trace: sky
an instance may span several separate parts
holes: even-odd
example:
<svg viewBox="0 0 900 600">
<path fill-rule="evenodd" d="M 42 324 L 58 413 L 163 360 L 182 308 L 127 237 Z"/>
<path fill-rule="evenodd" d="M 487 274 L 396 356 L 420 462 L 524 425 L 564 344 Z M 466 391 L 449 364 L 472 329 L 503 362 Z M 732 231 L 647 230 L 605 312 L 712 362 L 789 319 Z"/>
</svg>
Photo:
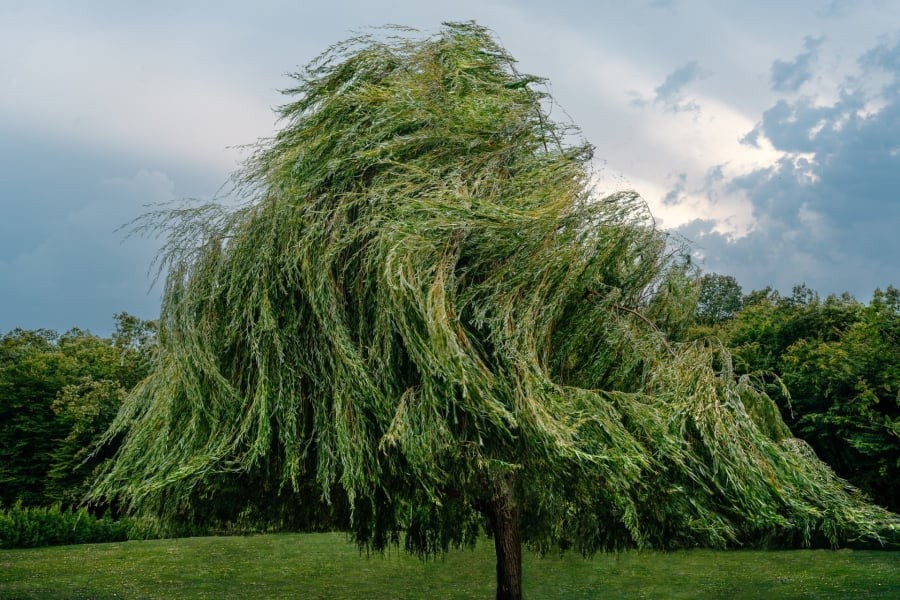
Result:
<svg viewBox="0 0 900 600">
<path fill-rule="evenodd" d="M 284 102 L 289 77 L 332 44 L 368 27 L 398 23 L 434 33 L 441 22 L 474 20 L 492 30 L 525 72 L 546 78 L 557 104 L 551 118 L 573 121 L 595 147 L 597 194 L 633 188 L 646 200 L 658 226 L 685 237 L 703 271 L 734 275 L 746 292 L 769 286 L 786 293 L 802 282 L 824 295 L 847 292 L 866 302 L 875 288 L 900 285 L 900 3 L 893 0 L 696 1 L 678 0 L 511 1 L 379 2 L 357 0 L 217 2 L 157 0 L 153 2 L 4 0 L 0 4 L 0 333 L 15 328 L 86 329 L 105 336 L 113 327 L 113 314 L 124 311 L 149 320 L 158 316 L 162 285 L 153 285 L 152 263 L 161 241 L 127 235 L 128 223 L 161 202 L 213 199 L 247 154 L 247 146 L 278 131 L 273 109 Z"/>
</svg>

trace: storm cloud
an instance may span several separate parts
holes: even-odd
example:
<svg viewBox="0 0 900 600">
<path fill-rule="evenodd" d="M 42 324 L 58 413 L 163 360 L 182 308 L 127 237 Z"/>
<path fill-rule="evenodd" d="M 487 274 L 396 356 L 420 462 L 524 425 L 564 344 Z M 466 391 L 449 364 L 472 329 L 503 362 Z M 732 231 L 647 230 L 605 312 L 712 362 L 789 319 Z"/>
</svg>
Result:
<svg viewBox="0 0 900 600">
<path fill-rule="evenodd" d="M 595 146 L 597 192 L 630 187 L 645 197 L 659 225 L 691 236 L 705 268 L 733 275 L 747 288 L 771 285 L 784 289 L 804 280 L 824 294 L 846 290 L 865 296 L 877 285 L 897 284 L 897 211 L 891 190 L 898 188 L 898 88 L 900 4 L 876 0 L 718 3 L 689 0 L 548 3 L 535 0 L 456 0 L 439 5 L 405 0 L 385 4 L 347 0 L 315 4 L 266 0 L 226 2 L 80 3 L 38 0 L 0 3 L 0 332 L 16 327 L 86 328 L 108 333 L 114 312 L 127 311 L 147 319 L 158 315 L 160 293 L 147 274 L 160 241 L 126 237 L 119 227 L 145 212 L 147 203 L 215 195 L 245 154 L 237 147 L 274 134 L 273 108 L 286 100 L 277 90 L 292 85 L 287 76 L 332 44 L 371 27 L 395 22 L 432 32 L 441 22 L 475 20 L 493 30 L 524 72 L 546 77 L 555 101 L 550 118 L 578 123 L 584 138 Z"/>
<path fill-rule="evenodd" d="M 819 47 L 823 41 L 823 37 L 815 38 L 807 36 L 804 41 L 805 51 L 789 61 L 775 60 L 771 67 L 771 73 L 772 89 L 776 91 L 796 91 L 813 76 L 813 63 L 817 56 Z"/>
<path fill-rule="evenodd" d="M 745 284 L 753 288 L 771 284 L 784 289 L 803 282 L 831 293 L 847 291 L 866 299 L 875 288 L 900 282 L 900 236 L 896 235 L 900 216 L 900 43 L 884 40 L 858 58 L 861 73 L 844 79 L 838 87 L 836 100 L 826 105 L 804 96 L 792 101 L 781 99 L 764 113 L 761 120 L 746 139 L 747 143 L 758 144 L 766 141 L 784 154 L 773 164 L 733 179 L 728 184 L 732 191 L 742 194 L 751 202 L 756 225 L 750 234 L 735 240 L 714 231 L 714 223 L 698 219 L 680 228 L 681 232 L 698 243 L 698 252 L 709 270 L 731 273 L 740 272 Z M 866 91 L 862 82 L 881 75 L 886 82 L 878 90 Z M 843 282 L 843 289 L 837 289 L 834 282 Z"/>
</svg>

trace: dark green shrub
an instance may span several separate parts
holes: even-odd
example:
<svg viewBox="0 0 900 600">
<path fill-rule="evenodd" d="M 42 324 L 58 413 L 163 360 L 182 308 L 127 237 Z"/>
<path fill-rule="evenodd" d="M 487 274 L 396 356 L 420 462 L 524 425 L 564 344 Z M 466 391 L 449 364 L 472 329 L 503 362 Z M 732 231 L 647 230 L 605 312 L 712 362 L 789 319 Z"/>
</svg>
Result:
<svg viewBox="0 0 900 600">
<path fill-rule="evenodd" d="M 23 548 L 43 546 L 123 541 L 128 539 L 132 523 L 128 520 L 115 521 L 107 516 L 99 517 L 90 514 L 86 509 L 70 510 L 61 508 L 59 504 L 46 507 L 24 507 L 19 503 L 7 509 L 0 511 L 0 548 Z"/>
</svg>

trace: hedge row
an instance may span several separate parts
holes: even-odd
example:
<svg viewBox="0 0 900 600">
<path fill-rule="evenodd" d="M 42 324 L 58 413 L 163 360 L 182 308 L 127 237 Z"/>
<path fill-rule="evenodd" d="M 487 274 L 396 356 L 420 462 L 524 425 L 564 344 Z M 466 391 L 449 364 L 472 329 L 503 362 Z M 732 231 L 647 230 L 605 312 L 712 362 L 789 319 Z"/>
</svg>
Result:
<svg viewBox="0 0 900 600">
<path fill-rule="evenodd" d="M 77 509 L 64 509 L 58 504 L 41 507 L 23 507 L 20 501 L 11 507 L 3 509 L 0 505 L 0 549 L 22 548 L 89 543 L 100 543 L 165 538 L 190 537 L 208 535 L 243 535 L 279 531 L 297 531 L 278 522 L 260 523 L 243 513 L 236 520 L 225 522 L 214 520 L 207 524 L 165 523 L 150 519 L 124 518 L 115 520 L 108 516 L 96 517 L 83 508 Z"/>
<path fill-rule="evenodd" d="M 17 504 L 9 508 L 0 510 L 0 548 L 26 548 L 43 546 L 124 541 L 131 538 L 133 523 L 129 520 L 116 521 L 106 516 L 97 518 L 84 509 L 73 510 L 63 509 L 58 505 L 46 507 L 24 507 Z"/>
</svg>

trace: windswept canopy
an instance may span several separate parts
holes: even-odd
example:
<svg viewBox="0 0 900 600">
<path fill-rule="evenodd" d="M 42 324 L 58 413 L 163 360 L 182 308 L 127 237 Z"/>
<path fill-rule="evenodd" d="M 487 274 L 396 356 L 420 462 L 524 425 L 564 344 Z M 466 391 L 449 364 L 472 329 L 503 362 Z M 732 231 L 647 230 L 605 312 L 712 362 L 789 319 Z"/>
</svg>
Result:
<svg viewBox="0 0 900 600">
<path fill-rule="evenodd" d="M 164 261 L 167 278 L 154 371 L 130 396 L 109 435 L 124 434 L 124 444 L 95 487 L 94 495 L 123 502 L 133 510 L 169 517 L 187 516 L 244 481 L 237 508 L 266 496 L 297 512 L 331 502 L 348 506 L 357 540 L 379 548 L 405 530 L 409 549 L 427 554 L 473 538 L 486 505 L 501 495 L 521 509 L 523 537 L 541 550 L 560 543 L 586 552 L 622 546 L 726 545 L 767 539 L 840 541 L 873 534 L 888 514 L 867 505 L 787 430 L 770 400 L 747 381 L 734 378 L 726 350 L 712 343 L 676 344 L 665 334 L 690 312 L 692 288 L 636 193 L 597 198 L 590 187 L 591 146 L 578 142 L 577 130 L 550 120 L 551 100 L 540 79 L 518 73 L 514 61 L 481 26 L 449 23 L 430 38 L 396 28 L 336 45 L 296 76 L 277 136 L 262 143 L 238 177 L 242 205 L 154 213 L 148 223 L 169 232 Z"/>
</svg>

